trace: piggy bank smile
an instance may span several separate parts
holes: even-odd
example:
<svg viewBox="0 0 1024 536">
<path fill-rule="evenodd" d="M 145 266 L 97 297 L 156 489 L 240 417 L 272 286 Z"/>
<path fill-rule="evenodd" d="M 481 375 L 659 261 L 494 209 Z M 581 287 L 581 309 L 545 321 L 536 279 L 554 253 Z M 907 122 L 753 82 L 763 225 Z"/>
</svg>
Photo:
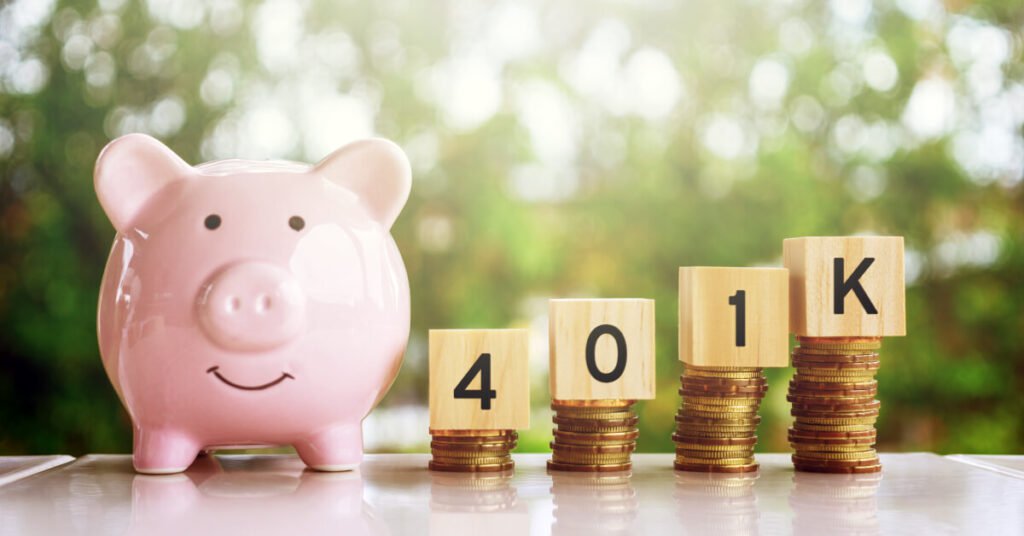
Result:
<svg viewBox="0 0 1024 536">
<path fill-rule="evenodd" d="M 212 374 L 223 383 L 234 388 L 247 391 L 255 391 L 264 390 L 275 386 L 281 383 L 287 379 L 296 379 L 292 375 L 286 372 L 282 372 L 280 376 L 276 379 L 266 383 L 257 385 L 244 385 L 231 381 L 219 372 L 219 366 L 212 366 L 205 372 Z"/>
</svg>

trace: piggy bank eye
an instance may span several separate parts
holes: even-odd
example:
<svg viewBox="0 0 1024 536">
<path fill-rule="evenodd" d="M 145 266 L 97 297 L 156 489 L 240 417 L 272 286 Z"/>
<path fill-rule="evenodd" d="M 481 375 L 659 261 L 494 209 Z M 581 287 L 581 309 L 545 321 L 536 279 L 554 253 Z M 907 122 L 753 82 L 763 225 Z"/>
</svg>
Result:
<svg viewBox="0 0 1024 536">
<path fill-rule="evenodd" d="M 299 216 L 293 216 L 288 220 L 289 227 L 296 231 L 299 231 L 303 229 L 305 225 L 304 219 Z"/>
<path fill-rule="evenodd" d="M 204 223 L 205 227 L 210 230 L 214 230 L 218 228 L 221 224 L 221 217 L 216 214 L 210 214 L 205 218 Z"/>
</svg>

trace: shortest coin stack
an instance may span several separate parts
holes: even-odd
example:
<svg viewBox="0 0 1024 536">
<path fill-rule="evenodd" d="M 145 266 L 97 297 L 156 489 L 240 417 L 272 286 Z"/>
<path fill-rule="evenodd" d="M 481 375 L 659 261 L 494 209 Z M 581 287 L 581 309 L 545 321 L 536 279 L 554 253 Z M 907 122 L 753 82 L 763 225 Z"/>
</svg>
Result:
<svg viewBox="0 0 1024 536">
<path fill-rule="evenodd" d="M 431 447 L 432 458 L 428 466 L 430 470 L 453 472 L 490 472 L 511 470 L 515 467 L 510 453 L 517 445 L 518 433 L 512 430 L 429 430 L 432 436 Z"/>
<path fill-rule="evenodd" d="M 631 466 L 631 454 L 634 450 L 639 432 L 637 427 L 638 419 L 632 408 L 633 400 L 560 401 L 556 400 L 551 406 L 554 411 L 553 421 L 556 426 L 553 431 L 554 439 L 550 445 L 553 451 L 552 459 L 548 461 L 548 468 L 557 471 L 596 472 L 629 470 Z"/>
<path fill-rule="evenodd" d="M 880 338 L 820 338 L 798 337 L 798 345 L 793 351 L 793 363 L 796 373 L 790 384 L 788 399 L 792 404 L 793 426 L 789 431 L 789 440 L 795 452 L 792 458 L 796 469 L 800 471 L 834 473 L 873 473 L 882 469 L 874 447 L 876 440 L 875 422 L 879 414 L 880 402 L 875 399 L 877 384 L 875 377 L 880 363 L 879 356 Z"/>
<path fill-rule="evenodd" d="M 728 473 L 740 473 L 756 471 L 759 467 L 754 458 L 754 450 L 757 440 L 756 429 L 761 420 L 758 414 L 760 402 L 769 388 L 761 367 L 701 367 L 686 365 L 681 380 L 682 405 L 676 416 L 676 431 L 672 437 L 677 446 L 674 466 L 677 470 Z"/>
</svg>

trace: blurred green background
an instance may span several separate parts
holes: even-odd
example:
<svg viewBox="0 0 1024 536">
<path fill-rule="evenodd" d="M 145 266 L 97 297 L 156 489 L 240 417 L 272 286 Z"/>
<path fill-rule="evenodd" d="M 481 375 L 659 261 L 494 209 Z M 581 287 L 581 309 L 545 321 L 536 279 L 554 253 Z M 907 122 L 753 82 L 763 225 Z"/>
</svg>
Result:
<svg viewBox="0 0 1024 536">
<path fill-rule="evenodd" d="M 96 293 L 113 233 L 94 198 L 90 174 L 97 152 L 114 136 L 137 131 L 155 135 L 192 163 L 230 157 L 315 161 L 348 141 L 371 134 L 393 138 L 406 149 L 415 167 L 412 199 L 393 230 L 408 266 L 413 294 L 413 333 L 404 367 L 391 393 L 366 422 L 367 448 L 376 452 L 426 449 L 426 330 L 433 327 L 529 327 L 532 333 L 534 427 L 522 433 L 521 450 L 546 450 L 550 425 L 547 410 L 547 299 L 551 297 L 647 297 L 657 299 L 658 399 L 641 404 L 641 451 L 670 451 L 679 367 L 676 355 L 678 265 L 780 265 L 782 238 L 801 235 L 890 234 L 906 236 L 908 337 L 885 340 L 880 378 L 880 449 L 1024 454 L 1024 140 L 1024 6 L 1021 2 L 905 0 L 880 1 L 519 1 L 155 0 L 14 0 L 0 11 L 0 454 L 130 451 L 130 424 L 101 368 L 95 336 Z M 788 370 L 770 370 L 771 392 L 762 410 L 760 451 L 786 451 Z"/>
</svg>

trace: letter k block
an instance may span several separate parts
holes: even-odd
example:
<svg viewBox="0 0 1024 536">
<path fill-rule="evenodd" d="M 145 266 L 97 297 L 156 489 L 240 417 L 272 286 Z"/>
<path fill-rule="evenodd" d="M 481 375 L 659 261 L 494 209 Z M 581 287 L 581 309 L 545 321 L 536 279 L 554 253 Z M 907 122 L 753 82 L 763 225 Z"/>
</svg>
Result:
<svg viewBox="0 0 1024 536">
<path fill-rule="evenodd" d="M 784 239 L 784 263 L 790 274 L 790 331 L 798 336 L 815 337 L 877 337 L 905 335 L 904 243 L 902 237 L 811 237 Z"/>
</svg>

